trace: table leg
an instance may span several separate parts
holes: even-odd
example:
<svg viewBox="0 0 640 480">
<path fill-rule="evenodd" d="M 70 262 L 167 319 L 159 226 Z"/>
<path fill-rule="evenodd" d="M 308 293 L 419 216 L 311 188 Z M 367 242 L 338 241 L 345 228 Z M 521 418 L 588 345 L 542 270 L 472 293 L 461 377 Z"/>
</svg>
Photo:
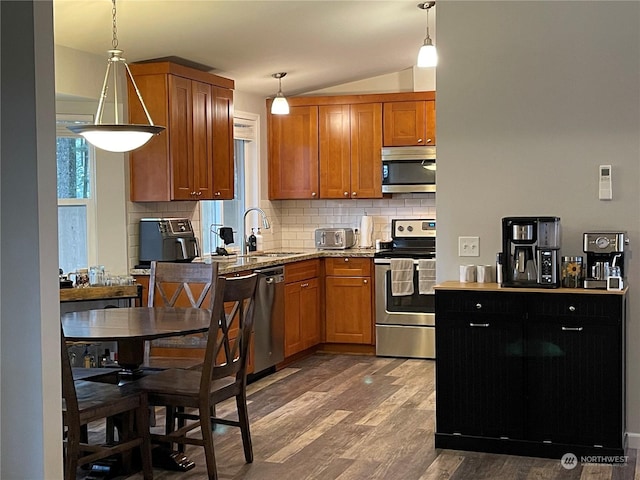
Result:
<svg viewBox="0 0 640 480">
<path fill-rule="evenodd" d="M 118 340 L 118 364 L 123 368 L 122 375 L 136 375 L 140 373 L 140 366 L 144 361 L 144 341 L 142 340 L 128 338 L 130 339 L 122 339 Z"/>
</svg>

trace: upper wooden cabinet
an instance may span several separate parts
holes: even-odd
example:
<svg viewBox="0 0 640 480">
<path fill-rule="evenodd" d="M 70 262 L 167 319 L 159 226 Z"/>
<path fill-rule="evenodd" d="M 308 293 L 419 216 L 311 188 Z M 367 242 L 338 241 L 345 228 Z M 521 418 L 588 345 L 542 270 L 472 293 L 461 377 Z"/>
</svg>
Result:
<svg viewBox="0 0 640 480">
<path fill-rule="evenodd" d="M 284 199 L 349 198 L 382 198 L 382 177 L 381 150 L 383 145 L 388 145 L 386 139 L 388 127 L 403 141 L 400 145 L 435 145 L 435 92 L 422 92 L 312 97 L 291 97 L 287 99 L 290 106 L 290 115 L 268 115 L 269 163 L 269 198 L 273 200 Z M 426 130 L 421 139 L 430 138 L 432 142 L 420 143 L 409 143 L 404 132 L 409 128 L 417 138 L 417 131 Z M 408 115 L 404 109 L 411 105 L 415 112 Z M 405 117 L 413 119 L 414 126 L 407 126 Z M 272 99 L 267 99 L 267 112 L 270 112 Z M 423 117 L 422 126 L 416 124 L 417 119 Z M 386 124 L 395 121 L 395 126 Z"/>
<path fill-rule="evenodd" d="M 205 200 L 233 198 L 233 81 L 211 74 L 169 62 L 156 62 L 129 65 L 154 124 L 166 126 L 166 130 L 130 154 L 131 201 Z M 129 84 L 128 99 L 129 119 L 131 123 L 148 123 L 133 87 Z"/>
<path fill-rule="evenodd" d="M 370 104 L 342 105 L 327 105 L 319 107 L 319 151 L 320 173 L 320 198 L 382 198 L 381 136 L 382 128 L 382 103 L 372 103 Z"/>
<path fill-rule="evenodd" d="M 289 115 L 268 115 L 269 161 L 269 199 L 311 199 L 318 198 L 319 189 L 318 176 L 318 106 L 291 106 Z"/>
<path fill-rule="evenodd" d="M 401 101 L 384 103 L 384 146 L 431 146 L 436 144 L 435 107 L 435 100 L 419 100 L 415 101 Z"/>
</svg>

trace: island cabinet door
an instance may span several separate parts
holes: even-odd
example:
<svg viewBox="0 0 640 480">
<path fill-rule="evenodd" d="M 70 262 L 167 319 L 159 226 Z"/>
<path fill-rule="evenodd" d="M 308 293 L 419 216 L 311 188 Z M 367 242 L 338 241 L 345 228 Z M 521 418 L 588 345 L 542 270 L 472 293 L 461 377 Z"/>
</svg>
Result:
<svg viewBox="0 0 640 480">
<path fill-rule="evenodd" d="M 619 448 L 623 447 L 624 422 L 623 355 L 622 300 L 620 296 L 590 295 L 556 295 L 532 303 L 532 313 L 525 327 L 526 343 L 526 392 L 528 399 L 528 431 L 531 440 L 548 442 Z"/>
<path fill-rule="evenodd" d="M 513 313 L 509 313 L 510 303 L 505 295 L 501 295 L 503 302 L 494 294 L 436 291 L 436 393 L 437 397 L 436 424 L 436 433 L 499 438 L 520 439 L 524 438 L 524 422 L 523 418 L 524 400 L 522 395 L 523 381 L 523 369 L 522 314 L 517 311 L 521 308 L 516 302 L 512 306 Z"/>
</svg>

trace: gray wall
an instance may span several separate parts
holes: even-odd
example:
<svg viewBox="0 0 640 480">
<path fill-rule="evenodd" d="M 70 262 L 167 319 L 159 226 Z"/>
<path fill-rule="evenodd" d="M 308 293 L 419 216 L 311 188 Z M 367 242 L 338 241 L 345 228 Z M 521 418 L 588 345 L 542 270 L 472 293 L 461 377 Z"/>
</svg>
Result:
<svg viewBox="0 0 640 480">
<path fill-rule="evenodd" d="M 495 263 L 495 255 L 500 249 L 500 218 L 512 215 L 554 215 L 561 216 L 563 255 L 582 255 L 582 232 L 600 229 L 627 230 L 631 241 L 628 268 L 630 286 L 628 328 L 628 432 L 640 432 L 640 376 L 636 375 L 640 357 L 639 296 L 635 293 L 640 286 L 639 253 L 640 113 L 640 2 L 438 2 L 438 46 L 440 60 L 437 71 L 438 135 L 438 281 L 457 279 L 460 263 Z M 598 165 L 613 165 L 613 201 L 598 201 Z M 480 258 L 458 258 L 457 246 L 458 235 L 480 235 Z M 637 435 L 630 440 L 638 447 Z"/>
<path fill-rule="evenodd" d="M 0 280 L 0 479 L 62 479 L 62 430 L 60 412 L 61 405 L 59 291 L 56 285 L 57 269 L 57 232 L 53 34 L 52 1 L 1 2 L 1 73 L 0 252 L 1 265 Z"/>
</svg>

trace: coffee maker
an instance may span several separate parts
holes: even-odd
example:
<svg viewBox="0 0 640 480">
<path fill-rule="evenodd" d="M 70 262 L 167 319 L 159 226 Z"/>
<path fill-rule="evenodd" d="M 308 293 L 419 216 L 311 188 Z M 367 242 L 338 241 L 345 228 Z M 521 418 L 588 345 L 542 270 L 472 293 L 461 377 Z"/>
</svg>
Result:
<svg viewBox="0 0 640 480">
<path fill-rule="evenodd" d="M 586 255 L 586 277 L 584 281 L 584 288 L 593 289 L 607 289 L 607 277 L 618 277 L 623 279 L 625 275 L 624 248 L 629 242 L 625 232 L 601 232 L 586 232 L 583 236 L 583 250 Z"/>
<path fill-rule="evenodd" d="M 560 286 L 559 264 L 560 236 L 560 217 L 504 217 L 502 221 L 502 238 L 503 248 L 502 253 L 503 263 L 502 286 L 515 287 L 539 287 L 556 288 Z"/>
</svg>

